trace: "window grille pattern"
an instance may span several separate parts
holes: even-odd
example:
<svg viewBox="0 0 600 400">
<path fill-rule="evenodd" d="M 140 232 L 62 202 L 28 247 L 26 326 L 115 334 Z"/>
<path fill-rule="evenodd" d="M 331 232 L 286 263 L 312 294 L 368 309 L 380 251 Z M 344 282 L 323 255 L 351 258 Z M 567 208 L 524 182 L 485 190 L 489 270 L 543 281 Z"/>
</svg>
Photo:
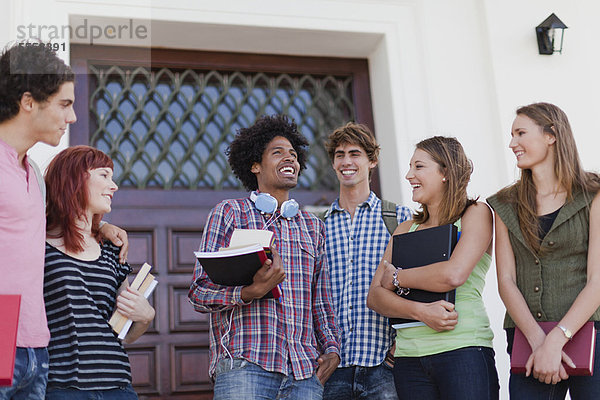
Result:
<svg viewBox="0 0 600 400">
<path fill-rule="evenodd" d="M 355 113 L 352 98 L 352 77 L 346 77 L 235 72 L 204 71 L 183 69 L 89 65 L 93 92 L 90 97 L 91 145 L 107 153 L 115 162 L 115 180 L 119 186 L 140 189 L 151 188 L 174 189 L 242 189 L 243 187 L 230 170 L 225 151 L 238 129 L 249 126 L 261 115 L 286 114 L 293 118 L 310 143 L 307 167 L 299 178 L 298 188 L 310 190 L 336 190 L 337 182 L 324 146 L 327 135 L 336 127 L 354 118 Z"/>
</svg>

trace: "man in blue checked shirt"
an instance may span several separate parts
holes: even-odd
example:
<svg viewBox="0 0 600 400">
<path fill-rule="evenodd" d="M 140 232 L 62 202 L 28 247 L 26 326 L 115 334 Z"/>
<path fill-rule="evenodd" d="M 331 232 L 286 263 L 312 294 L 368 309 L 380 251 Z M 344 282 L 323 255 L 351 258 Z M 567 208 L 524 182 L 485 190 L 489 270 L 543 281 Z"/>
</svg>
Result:
<svg viewBox="0 0 600 400">
<path fill-rule="evenodd" d="M 299 210 L 294 200 L 289 198 L 289 191 L 296 186 L 300 171 L 305 168 L 308 142 L 297 130 L 296 125 L 283 116 L 266 116 L 257 120 L 253 126 L 240 129 L 228 151 L 228 160 L 234 173 L 252 193 L 248 197 L 221 201 L 211 212 L 208 218 L 200 247 L 200 251 L 215 251 L 228 245 L 234 229 L 268 229 L 274 232 L 273 259 L 267 260 L 254 276 L 252 284 L 245 286 L 223 286 L 212 283 L 199 263 L 195 268 L 193 281 L 189 295 L 191 303 L 197 311 L 210 313 L 210 375 L 215 379 L 214 400 L 258 399 L 321 400 L 323 392 L 323 385 L 336 368 L 340 360 L 338 332 L 331 304 L 328 268 L 324 250 L 325 232 L 323 222 L 308 212 Z M 278 300 L 263 297 L 279 284 L 283 296 Z"/>
<path fill-rule="evenodd" d="M 370 178 L 372 170 L 377 165 L 380 148 L 370 130 L 362 124 L 349 123 L 334 131 L 329 137 L 326 146 L 340 185 L 339 197 L 330 207 L 324 216 L 326 228 L 326 252 L 330 268 L 333 301 L 337 322 L 341 332 L 341 363 L 325 385 L 324 400 L 370 399 L 389 400 L 397 399 L 390 362 L 385 362 L 386 356 L 393 343 L 394 331 L 389 326 L 386 318 L 367 308 L 366 301 L 371 281 L 391 236 L 382 213 L 383 202 L 370 190 Z M 411 217 L 411 212 L 407 207 L 395 206 L 395 225 Z"/>
</svg>

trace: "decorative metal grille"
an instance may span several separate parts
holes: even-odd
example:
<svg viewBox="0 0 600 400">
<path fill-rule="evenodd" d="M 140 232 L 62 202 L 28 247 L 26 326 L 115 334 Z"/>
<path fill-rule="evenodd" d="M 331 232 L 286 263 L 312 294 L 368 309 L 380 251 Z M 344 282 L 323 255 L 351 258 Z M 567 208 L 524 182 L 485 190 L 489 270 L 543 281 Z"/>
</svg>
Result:
<svg viewBox="0 0 600 400">
<path fill-rule="evenodd" d="M 241 184 L 232 173 L 227 162 L 225 151 L 238 128 L 250 126 L 261 115 L 286 114 L 293 118 L 310 143 L 307 167 L 300 176 L 298 188 L 313 190 L 336 190 L 337 182 L 323 144 L 326 137 L 334 128 L 355 117 L 351 91 L 352 77 L 346 77 L 232 72 L 162 69 L 139 67 L 92 65 L 89 70 L 95 88 L 90 99 L 92 133 L 90 143 L 108 154 L 115 162 L 115 179 L 119 186 L 141 189 L 148 188 L 179 189 L 242 189 Z"/>
</svg>

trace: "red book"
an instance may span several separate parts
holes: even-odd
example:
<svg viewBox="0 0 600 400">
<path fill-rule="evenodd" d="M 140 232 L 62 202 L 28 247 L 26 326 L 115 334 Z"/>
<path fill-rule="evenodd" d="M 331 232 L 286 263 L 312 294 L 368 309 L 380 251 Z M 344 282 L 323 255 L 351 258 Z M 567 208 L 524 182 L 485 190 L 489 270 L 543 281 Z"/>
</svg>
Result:
<svg viewBox="0 0 600 400">
<path fill-rule="evenodd" d="M 567 373 L 574 376 L 590 376 L 593 374 L 596 331 L 595 326 L 593 321 L 589 321 L 573 336 L 572 340 L 567 342 L 563 349 L 576 365 L 575 370 L 563 363 Z M 511 373 L 526 373 L 525 365 L 532 351 L 527 340 L 518 327 L 515 330 L 511 361 Z M 539 322 L 540 326 L 546 334 L 557 325 L 557 322 Z"/>
<path fill-rule="evenodd" d="M 16 350 L 16 343 L 20 305 L 21 295 L 0 295 L 0 386 L 12 386 Z"/>
</svg>

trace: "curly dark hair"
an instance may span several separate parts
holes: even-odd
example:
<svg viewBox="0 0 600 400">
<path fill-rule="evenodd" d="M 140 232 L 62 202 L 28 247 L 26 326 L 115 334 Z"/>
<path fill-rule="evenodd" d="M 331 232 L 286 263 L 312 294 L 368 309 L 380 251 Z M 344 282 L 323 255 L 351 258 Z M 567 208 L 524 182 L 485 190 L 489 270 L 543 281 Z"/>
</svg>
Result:
<svg viewBox="0 0 600 400">
<path fill-rule="evenodd" d="M 20 42 L 5 50 L 0 57 L 0 123 L 11 119 L 18 114 L 20 108 L 19 103 L 24 93 L 28 91 L 36 102 L 44 102 L 58 91 L 64 82 L 74 82 L 74 75 L 70 67 L 65 64 L 50 47 L 40 42 Z"/>
<path fill-rule="evenodd" d="M 251 172 L 252 164 L 261 162 L 263 154 L 267 146 L 275 137 L 280 136 L 287 139 L 297 153 L 297 159 L 300 165 L 300 171 L 306 168 L 306 151 L 305 147 L 309 144 L 305 137 L 298 132 L 296 124 L 285 115 L 274 115 L 270 116 L 261 116 L 251 127 L 239 129 L 234 139 L 228 148 L 226 152 L 228 156 L 228 161 L 234 174 L 242 183 L 247 190 L 258 190 L 258 183 L 255 174 Z"/>
</svg>

